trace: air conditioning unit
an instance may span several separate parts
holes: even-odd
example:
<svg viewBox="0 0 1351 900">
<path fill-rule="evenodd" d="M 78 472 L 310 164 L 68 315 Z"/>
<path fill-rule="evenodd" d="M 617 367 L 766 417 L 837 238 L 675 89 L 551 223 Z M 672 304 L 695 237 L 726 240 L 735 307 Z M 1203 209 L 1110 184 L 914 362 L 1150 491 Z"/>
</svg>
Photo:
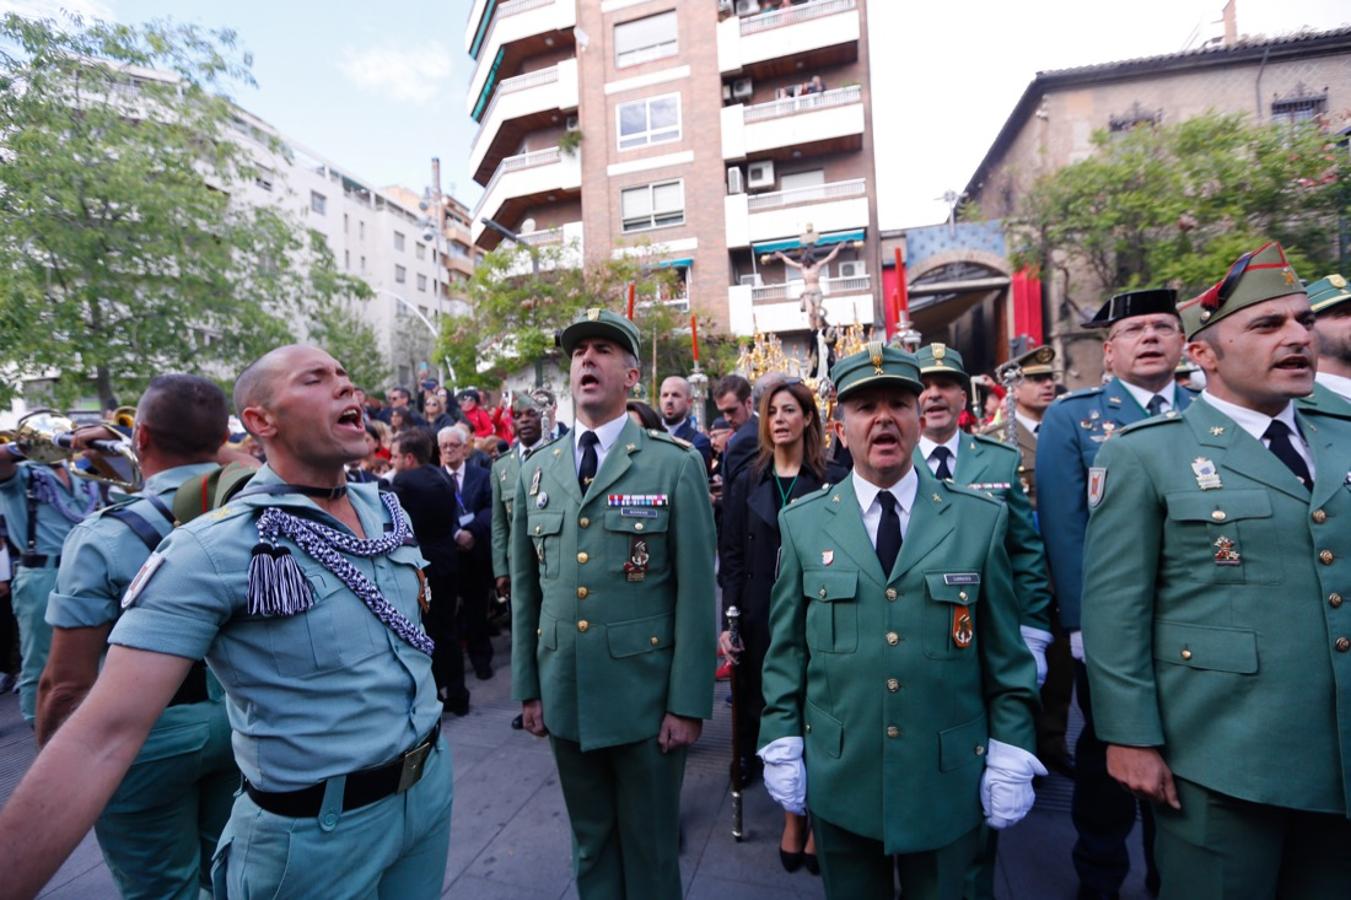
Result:
<svg viewBox="0 0 1351 900">
<path fill-rule="evenodd" d="M 866 275 L 866 262 L 861 260 L 841 262 L 837 264 L 837 274 L 839 278 L 858 278 Z"/>
<path fill-rule="evenodd" d="M 752 79 L 748 78 L 741 78 L 733 81 L 732 85 L 731 94 L 732 98 L 740 100 L 751 98 L 753 91 L 753 86 Z"/>
<path fill-rule="evenodd" d="M 740 168 L 736 166 L 732 166 L 727 169 L 727 194 L 739 194 L 744 193 L 745 189 L 743 173 Z"/>
<path fill-rule="evenodd" d="M 747 168 L 747 177 L 746 184 L 748 189 L 767 188 L 773 187 L 775 181 L 774 160 L 765 160 L 760 162 L 750 163 Z"/>
<path fill-rule="evenodd" d="M 759 12 L 760 8 L 758 0 L 736 0 L 735 4 L 735 8 L 737 15 L 751 15 Z"/>
<path fill-rule="evenodd" d="M 731 13 L 734 8 L 734 0 L 719 0 L 718 6 L 719 12 Z"/>
<path fill-rule="evenodd" d="M 580 127 L 578 115 L 571 115 L 566 117 L 565 124 L 566 131 L 573 132 L 578 131 Z"/>
<path fill-rule="evenodd" d="M 763 285 L 762 279 L 760 273 L 754 273 L 739 276 L 739 284 L 743 286 L 762 287 Z"/>
</svg>

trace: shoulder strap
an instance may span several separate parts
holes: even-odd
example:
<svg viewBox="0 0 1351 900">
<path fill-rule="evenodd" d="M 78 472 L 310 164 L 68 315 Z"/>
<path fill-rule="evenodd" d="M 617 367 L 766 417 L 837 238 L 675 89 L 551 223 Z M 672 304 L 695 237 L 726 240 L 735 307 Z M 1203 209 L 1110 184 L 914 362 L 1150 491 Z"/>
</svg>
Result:
<svg viewBox="0 0 1351 900">
<path fill-rule="evenodd" d="M 183 524 L 208 511 L 221 507 L 236 496 L 257 470 L 234 462 L 198 477 L 192 478 L 182 484 L 175 493 L 172 502 L 172 514 L 177 523 Z"/>
<path fill-rule="evenodd" d="M 127 507 L 123 506 L 107 510 L 105 515 L 124 524 L 139 538 L 149 551 L 153 552 L 164 537 L 143 517 L 134 512 Z"/>
</svg>

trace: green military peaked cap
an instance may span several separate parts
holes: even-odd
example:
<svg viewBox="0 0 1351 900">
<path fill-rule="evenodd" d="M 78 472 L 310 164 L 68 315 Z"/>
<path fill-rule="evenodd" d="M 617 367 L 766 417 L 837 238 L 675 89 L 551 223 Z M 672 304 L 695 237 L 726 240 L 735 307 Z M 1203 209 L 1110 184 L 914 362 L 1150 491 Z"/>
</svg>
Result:
<svg viewBox="0 0 1351 900">
<path fill-rule="evenodd" d="M 1017 357 L 1015 361 L 1024 376 L 1053 374 L 1053 363 L 1056 355 L 1053 347 L 1046 345 L 1032 349 Z"/>
<path fill-rule="evenodd" d="M 969 380 L 969 374 L 965 371 L 963 358 L 959 352 L 942 343 L 934 343 L 920 348 L 915 355 L 922 375 L 947 374 L 964 381 Z"/>
<path fill-rule="evenodd" d="M 901 349 L 886 345 L 879 341 L 873 341 L 868 344 L 865 349 L 839 360 L 831 370 L 830 377 L 837 390 L 837 399 L 841 401 L 858 389 L 878 385 L 896 387 L 918 394 L 923 391 L 918 362 L 915 356 Z"/>
<path fill-rule="evenodd" d="M 635 357 L 640 356 L 639 347 L 640 337 L 637 327 L 628 319 L 608 310 L 595 307 L 582 311 L 560 335 L 559 343 L 565 354 L 570 356 L 578 342 L 586 338 L 602 338 L 615 342 L 620 346 L 631 351 Z"/>
<path fill-rule="evenodd" d="M 1332 274 L 1307 286 L 1307 291 L 1313 311 L 1318 314 L 1333 308 L 1351 297 L 1351 293 L 1348 288 L 1346 279 L 1339 274 Z"/>
<path fill-rule="evenodd" d="M 1238 258 L 1223 279 L 1198 296 L 1179 305 L 1178 309 L 1188 339 L 1231 314 L 1261 302 L 1294 294 L 1306 293 L 1279 243 L 1273 241 Z"/>
</svg>

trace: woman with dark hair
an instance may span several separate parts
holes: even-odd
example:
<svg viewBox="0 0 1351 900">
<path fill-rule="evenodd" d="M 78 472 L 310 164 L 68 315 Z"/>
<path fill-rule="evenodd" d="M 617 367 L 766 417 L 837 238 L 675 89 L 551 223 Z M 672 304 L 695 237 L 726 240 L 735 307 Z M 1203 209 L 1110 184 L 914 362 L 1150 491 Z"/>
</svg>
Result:
<svg viewBox="0 0 1351 900">
<path fill-rule="evenodd" d="M 729 631 L 722 631 L 719 643 L 722 654 L 738 659 L 735 682 L 739 744 L 745 757 L 742 771 L 758 771 L 761 767 L 753 754 L 758 745 L 759 718 L 764 705 L 761 689 L 761 672 L 770 637 L 769 610 L 780 545 L 778 513 L 796 499 L 820 489 L 825 475 L 823 424 L 811 390 L 794 378 L 766 392 L 759 405 L 759 456 L 734 479 L 723 505 L 723 526 L 720 552 L 723 580 L 723 611 L 735 605 L 740 613 L 741 646 L 733 646 Z M 779 856 L 785 869 L 791 873 L 804 865 L 814 875 L 819 871 L 807 817 L 786 813 Z"/>
<path fill-rule="evenodd" d="M 625 405 L 630 418 L 642 429 L 664 429 L 659 416 L 651 406 L 642 401 L 634 400 L 628 400 Z"/>
</svg>

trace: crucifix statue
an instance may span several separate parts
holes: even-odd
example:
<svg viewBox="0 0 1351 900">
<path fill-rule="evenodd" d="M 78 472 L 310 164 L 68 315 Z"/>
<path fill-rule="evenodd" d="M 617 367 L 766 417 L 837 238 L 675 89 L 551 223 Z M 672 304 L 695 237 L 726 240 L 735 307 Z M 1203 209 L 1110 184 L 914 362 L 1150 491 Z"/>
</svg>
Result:
<svg viewBox="0 0 1351 900">
<path fill-rule="evenodd" d="M 835 258 L 844 246 L 843 242 L 837 243 L 825 257 L 819 261 L 815 260 L 816 246 L 819 236 L 809 224 L 806 231 L 801 237 L 802 249 L 801 260 L 794 260 L 781 251 L 775 251 L 774 257 L 780 260 L 787 266 L 797 269 L 802 273 L 803 287 L 800 304 L 800 310 L 806 313 L 810 329 L 816 333 L 826 327 L 821 308 L 823 296 L 820 284 L 821 270 Z"/>
</svg>

